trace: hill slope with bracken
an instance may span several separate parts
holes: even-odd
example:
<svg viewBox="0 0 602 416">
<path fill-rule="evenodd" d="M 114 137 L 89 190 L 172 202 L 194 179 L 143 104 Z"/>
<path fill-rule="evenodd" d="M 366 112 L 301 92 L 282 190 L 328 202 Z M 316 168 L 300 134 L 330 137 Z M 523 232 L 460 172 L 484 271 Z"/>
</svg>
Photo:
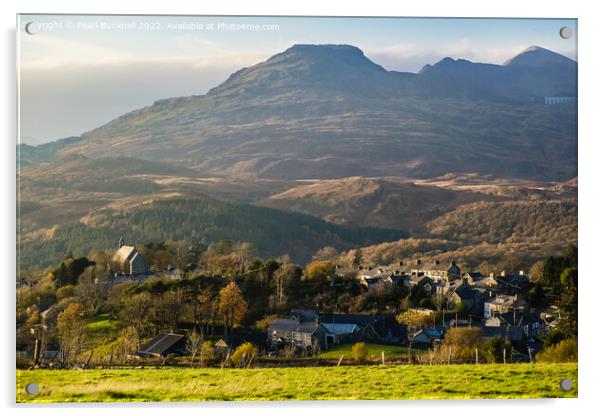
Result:
<svg viewBox="0 0 602 416">
<path fill-rule="evenodd" d="M 359 48 L 347 45 L 296 45 L 262 62 L 236 72 L 206 95 L 165 99 L 126 114 L 80 137 L 37 147 L 22 147 L 23 164 L 40 162 L 57 156 L 79 154 L 95 158 L 117 155 L 182 164 L 209 175 L 242 176 L 285 179 L 323 179 L 356 176 L 398 176 L 428 178 L 452 172 L 503 175 L 531 179 L 566 180 L 576 176 L 576 111 L 573 105 L 543 106 L 543 97 L 550 95 L 576 96 L 576 62 L 542 48 L 530 48 L 504 65 L 489 65 L 447 58 L 415 74 L 387 71 L 367 58 Z"/>
<path fill-rule="evenodd" d="M 313 215 L 334 223 L 358 226 L 369 226 L 407 230 L 413 232 L 423 231 L 426 223 L 462 205 L 478 201 L 491 200 L 496 198 L 481 193 L 451 190 L 433 186 L 417 185 L 404 179 L 394 178 L 372 178 L 353 177 L 337 180 L 325 180 L 307 185 L 301 185 L 272 196 L 261 201 L 260 205 Z"/>
</svg>

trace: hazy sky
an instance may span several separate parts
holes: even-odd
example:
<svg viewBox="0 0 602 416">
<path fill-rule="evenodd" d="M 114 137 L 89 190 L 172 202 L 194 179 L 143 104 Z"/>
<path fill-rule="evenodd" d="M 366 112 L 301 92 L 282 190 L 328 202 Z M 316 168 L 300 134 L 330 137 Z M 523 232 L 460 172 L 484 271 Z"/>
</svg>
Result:
<svg viewBox="0 0 602 416">
<path fill-rule="evenodd" d="M 434 63 L 445 57 L 464 58 L 472 61 L 500 64 L 529 46 L 536 45 L 555 51 L 576 60 L 576 21 L 551 19 L 425 19 L 403 18 L 327 18 L 148 16 L 95 16 L 21 15 L 18 24 L 18 49 L 20 104 L 20 139 L 25 143 L 38 144 L 82 133 L 95 128 L 128 111 L 148 105 L 160 98 L 201 94 L 225 80 L 234 70 L 260 62 L 297 43 L 358 45 L 371 60 L 389 70 L 417 72 L 423 65 Z M 575 35 L 567 41 L 559 36 L 559 28 L 569 26 Z"/>
</svg>

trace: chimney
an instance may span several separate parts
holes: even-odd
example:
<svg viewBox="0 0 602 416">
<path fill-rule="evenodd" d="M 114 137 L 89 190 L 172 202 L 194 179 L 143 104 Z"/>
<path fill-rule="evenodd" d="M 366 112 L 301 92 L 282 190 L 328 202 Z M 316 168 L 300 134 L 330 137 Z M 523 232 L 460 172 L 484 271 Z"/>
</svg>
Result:
<svg viewBox="0 0 602 416">
<path fill-rule="evenodd" d="M 524 275 L 524 271 L 522 270 L 520 270 L 519 273 L 519 275 L 523 276 Z"/>
<path fill-rule="evenodd" d="M 505 278 L 506 274 L 505 270 L 502 270 L 500 274 L 503 278 L 504 276 Z"/>
<path fill-rule="evenodd" d="M 494 277 L 494 273 L 492 272 L 490 272 L 489 277 L 493 278 Z"/>
<path fill-rule="evenodd" d="M 401 267 L 405 266 L 404 265 L 403 261 L 399 261 L 399 266 Z"/>
</svg>

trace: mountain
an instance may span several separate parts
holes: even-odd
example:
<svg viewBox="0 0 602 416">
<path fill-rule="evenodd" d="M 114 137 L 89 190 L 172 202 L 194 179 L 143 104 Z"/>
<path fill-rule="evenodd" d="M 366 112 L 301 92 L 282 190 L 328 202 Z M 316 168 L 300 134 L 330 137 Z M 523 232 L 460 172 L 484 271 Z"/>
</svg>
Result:
<svg viewBox="0 0 602 416">
<path fill-rule="evenodd" d="M 311 184 L 298 186 L 263 200 L 259 203 L 264 206 L 308 214 L 322 218 L 327 221 L 347 225 L 376 227 L 407 230 L 413 233 L 423 231 L 427 222 L 462 205 L 478 201 L 489 201 L 497 198 L 475 192 L 450 190 L 434 186 L 420 185 L 397 178 L 372 178 L 353 177 L 337 180 L 326 180 Z"/>
<path fill-rule="evenodd" d="M 359 48 L 346 45 L 296 45 L 262 63 L 235 72 L 227 80 L 204 95 L 160 100 L 147 107 L 133 111 L 79 137 L 48 146 L 22 148 L 23 163 L 40 163 L 59 157 L 80 154 L 93 158 L 120 156 L 170 163 L 188 167 L 209 176 L 285 179 L 334 179 L 352 176 L 429 178 L 451 173 L 476 173 L 548 180 L 568 180 L 576 175 L 576 110 L 574 105 L 543 106 L 543 97 L 550 95 L 575 96 L 575 62 L 539 48 L 534 55 L 527 51 L 504 65 L 481 64 L 447 58 L 415 74 L 387 71 L 367 58 Z"/>
<path fill-rule="evenodd" d="M 533 70 L 556 68 L 562 68 L 566 70 L 576 70 L 576 62 L 562 55 L 538 46 L 531 46 L 512 58 L 506 61 L 502 66 L 509 68 L 527 68 Z"/>
</svg>

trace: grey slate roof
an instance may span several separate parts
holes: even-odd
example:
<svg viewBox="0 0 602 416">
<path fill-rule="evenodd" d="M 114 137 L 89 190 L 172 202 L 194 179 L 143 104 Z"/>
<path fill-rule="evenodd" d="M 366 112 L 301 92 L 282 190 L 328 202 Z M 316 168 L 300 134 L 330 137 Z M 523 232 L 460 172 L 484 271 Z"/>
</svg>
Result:
<svg viewBox="0 0 602 416">
<path fill-rule="evenodd" d="M 299 322 L 293 319 L 275 319 L 269 327 L 269 331 L 274 331 L 274 330 L 295 332 L 312 334 L 321 326 L 312 321 Z"/>
<path fill-rule="evenodd" d="M 184 335 L 175 334 L 171 334 L 161 333 L 155 337 L 147 343 L 141 347 L 140 352 L 148 354 L 152 354 L 163 355 L 177 344 L 185 339 Z"/>
</svg>

